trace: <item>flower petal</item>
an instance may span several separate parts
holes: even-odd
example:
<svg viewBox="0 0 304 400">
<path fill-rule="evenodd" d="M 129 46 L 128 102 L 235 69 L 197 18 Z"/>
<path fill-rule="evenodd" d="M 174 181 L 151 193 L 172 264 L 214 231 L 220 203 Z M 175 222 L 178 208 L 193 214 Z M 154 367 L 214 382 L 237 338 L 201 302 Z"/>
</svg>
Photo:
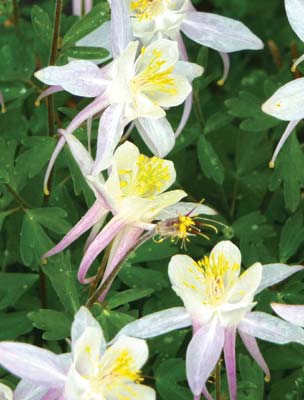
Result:
<svg viewBox="0 0 304 400">
<path fill-rule="evenodd" d="M 230 241 L 221 241 L 215 245 L 210 254 L 210 258 L 214 264 L 220 263 L 223 258 L 229 265 L 228 269 L 228 273 L 233 273 L 236 279 L 239 276 L 241 263 L 241 254 L 239 248 Z"/>
<path fill-rule="evenodd" d="M 100 120 L 98 131 L 97 149 L 96 156 L 92 173 L 93 175 L 97 175 L 102 171 L 106 169 L 111 165 L 115 149 L 123 133 L 124 126 L 123 117 L 124 106 L 121 104 L 113 104 L 108 107 L 104 112 Z"/>
<path fill-rule="evenodd" d="M 225 367 L 226 367 L 228 383 L 229 388 L 230 400 L 236 400 L 237 394 L 237 389 L 236 366 L 235 348 L 236 344 L 236 327 L 230 327 L 225 329 L 224 349 Z"/>
<path fill-rule="evenodd" d="M 200 395 L 205 385 L 208 378 L 212 372 L 220 356 L 224 343 L 224 330 L 215 319 L 208 325 L 203 325 L 197 333 L 193 337 L 187 349 L 186 360 L 186 369 L 188 382 L 193 394 L 197 396 Z"/>
<path fill-rule="evenodd" d="M 114 340 L 122 336 L 128 336 L 137 337 L 143 339 L 151 338 L 170 332 L 174 330 L 183 328 L 191 326 L 192 322 L 191 318 L 188 313 L 184 307 L 176 307 L 165 310 L 159 311 L 143 317 L 135 321 L 128 324 L 119 331 Z"/>
<path fill-rule="evenodd" d="M 155 390 L 147 386 L 140 384 L 131 383 L 127 383 L 117 388 L 116 391 L 114 388 L 112 395 L 116 394 L 120 397 L 114 397 L 117 398 L 124 398 L 130 400 L 154 400 L 156 399 L 156 395 Z"/>
<path fill-rule="evenodd" d="M 56 254 L 62 251 L 66 248 L 72 243 L 76 240 L 96 223 L 98 222 L 100 218 L 108 212 L 104 207 L 99 201 L 95 201 L 93 205 L 81 219 L 64 237 L 59 243 L 46 253 L 43 256 L 43 258 L 47 258 Z"/>
<path fill-rule="evenodd" d="M 109 81 L 105 77 L 101 70 L 93 62 L 81 60 L 75 60 L 63 66 L 49 66 L 35 73 L 35 77 L 44 83 L 50 85 L 59 85 L 65 90 L 76 96 L 87 97 L 96 97 L 102 94 L 108 86 Z"/>
<path fill-rule="evenodd" d="M 181 215 L 197 216 L 198 215 L 216 215 L 217 213 L 215 210 L 209 207 L 199 203 L 185 202 L 180 202 L 176 204 L 171 206 L 170 206 L 165 209 L 158 215 L 157 219 L 159 220 L 163 220 L 171 218 L 175 218 Z"/>
<path fill-rule="evenodd" d="M 304 11 L 304 5 L 303 1 L 299 0 L 285 0 L 285 7 L 287 15 L 288 20 L 292 28 L 299 38 L 303 41 L 304 41 L 304 29 L 303 25 Z"/>
<path fill-rule="evenodd" d="M 244 271 L 238 279 L 236 283 L 231 289 L 228 294 L 227 298 L 227 302 L 231 304 L 244 303 L 252 303 L 255 292 L 261 281 L 263 268 L 260 263 L 256 263 Z"/>
<path fill-rule="evenodd" d="M 187 36 L 198 43 L 221 52 L 233 52 L 247 49 L 258 50 L 263 48 L 263 44 L 261 40 L 246 27 L 242 22 L 218 15 L 207 13 L 194 11 L 192 12 L 188 12 L 186 19 L 182 22 L 181 29 Z"/>
<path fill-rule="evenodd" d="M 242 331 L 240 329 L 239 333 L 244 344 L 250 354 L 264 372 L 266 381 L 270 381 L 270 377 L 271 377 L 269 369 L 259 349 L 256 339 L 252 336 L 246 334 Z"/>
<path fill-rule="evenodd" d="M 114 58 L 118 57 L 125 49 L 129 43 L 132 39 L 132 28 L 130 16 L 127 7 L 127 2 L 124 0 L 116 0 L 111 2 L 111 35 L 112 53 Z"/>
<path fill-rule="evenodd" d="M 271 307 L 275 312 L 277 314 L 282 318 L 291 323 L 297 325 L 304 327 L 304 305 L 291 305 L 275 303 L 271 303 Z"/>
<path fill-rule="evenodd" d="M 175 136 L 172 128 L 169 122 L 166 118 L 153 119 L 149 118 L 139 118 L 136 122 L 136 127 L 141 135 L 142 138 L 148 147 L 156 156 L 160 157 L 164 157 L 171 151 L 174 146 L 175 142 Z"/>
<path fill-rule="evenodd" d="M 63 370 L 63 365 L 58 360 L 55 354 L 47 350 L 33 346 L 33 345 L 14 342 L 0 342 L 0 364 L 6 369 L 16 376 L 36 382 L 40 384 L 45 384 L 52 387 L 64 385 L 65 377 Z"/>
<path fill-rule="evenodd" d="M 302 119 L 304 116 L 304 111 L 302 106 L 304 99 L 304 78 L 298 78 L 284 85 L 277 90 L 262 106 L 263 112 L 281 120 L 288 121 L 294 121 Z"/>
<path fill-rule="evenodd" d="M 13 393 L 11 389 L 7 386 L 1 383 L 0 384 L 0 399 L 3 400 L 13 400 Z"/>
<path fill-rule="evenodd" d="M 238 329 L 248 335 L 267 341 L 280 344 L 284 344 L 288 343 L 293 342 L 304 344 L 304 330 L 301 328 L 275 317 L 262 312 L 249 312 L 243 319 L 240 323 Z"/>
<path fill-rule="evenodd" d="M 262 291 L 266 288 L 274 285 L 286 279 L 290 276 L 297 272 L 304 270 L 304 266 L 299 265 L 291 266 L 284 264 L 277 263 L 275 264 L 271 264 L 263 265 L 262 276 L 261 281 L 256 291 L 256 295 Z"/>
<path fill-rule="evenodd" d="M 30 381 L 25 380 L 21 380 L 17 386 L 14 392 L 14 400 L 47 400 L 48 398 L 46 396 L 50 390 L 45 387 L 37 385 L 37 383 L 34 383 Z"/>
</svg>

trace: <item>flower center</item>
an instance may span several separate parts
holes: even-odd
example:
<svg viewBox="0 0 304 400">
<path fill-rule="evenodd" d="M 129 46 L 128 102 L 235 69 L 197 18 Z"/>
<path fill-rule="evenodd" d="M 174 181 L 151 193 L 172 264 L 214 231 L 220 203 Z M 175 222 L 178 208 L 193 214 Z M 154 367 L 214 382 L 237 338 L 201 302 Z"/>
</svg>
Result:
<svg viewBox="0 0 304 400">
<path fill-rule="evenodd" d="M 153 198 L 154 196 L 162 191 L 165 185 L 170 179 L 170 171 L 168 165 L 166 165 L 164 160 L 154 156 L 155 157 L 150 158 L 141 154 L 138 158 L 137 163 L 137 168 L 138 166 L 136 177 L 131 170 L 119 170 L 120 184 L 123 195 L 128 196 L 132 195 L 144 198 Z"/>
<path fill-rule="evenodd" d="M 141 372 L 136 369 L 133 357 L 132 357 L 127 349 L 122 351 L 117 352 L 117 356 L 115 359 L 115 354 L 112 355 L 111 360 L 111 364 L 107 365 L 107 363 L 103 364 L 102 363 L 98 364 L 97 372 L 91 381 L 91 385 L 92 389 L 95 393 L 105 394 L 105 392 L 110 392 L 114 389 L 119 386 L 119 388 L 126 391 L 130 390 L 126 384 L 131 382 L 138 383 L 142 382 Z M 111 348 L 106 352 L 114 352 Z M 121 399 L 125 400 L 125 398 Z"/>
<path fill-rule="evenodd" d="M 176 82 L 172 76 L 172 74 L 174 67 L 164 68 L 166 61 L 162 59 L 162 55 L 161 51 L 154 49 L 152 56 L 148 65 L 137 75 L 131 80 L 131 87 L 134 92 L 141 91 L 145 92 L 149 92 L 153 96 L 155 93 L 160 92 L 167 93 L 173 95 L 177 94 Z M 145 48 L 142 49 L 142 55 L 145 51 Z"/>
<path fill-rule="evenodd" d="M 130 4 L 130 8 L 131 10 L 140 21 L 149 20 L 151 20 L 153 17 L 161 15 L 165 10 L 165 4 L 168 3 L 168 0 L 133 0 Z"/>
</svg>

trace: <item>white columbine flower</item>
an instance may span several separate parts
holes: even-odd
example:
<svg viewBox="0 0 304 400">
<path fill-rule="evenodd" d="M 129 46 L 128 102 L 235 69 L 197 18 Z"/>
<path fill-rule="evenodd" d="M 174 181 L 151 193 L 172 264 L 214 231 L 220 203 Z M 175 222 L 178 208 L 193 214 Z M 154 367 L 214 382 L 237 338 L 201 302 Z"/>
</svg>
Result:
<svg viewBox="0 0 304 400">
<path fill-rule="evenodd" d="M 118 336 L 124 334 L 143 338 L 152 337 L 192 323 L 194 336 L 188 346 L 186 358 L 187 378 L 191 389 L 196 399 L 200 398 L 201 392 L 207 399 L 211 399 L 205 387 L 208 377 L 212 373 L 223 349 L 227 373 L 231 400 L 235 400 L 237 391 L 236 378 L 236 360 L 235 351 L 236 331 L 240 334 L 242 340 L 249 352 L 264 371 L 267 378 L 271 377 L 269 370 L 260 352 L 255 338 L 281 344 L 287 343 L 292 341 L 304 344 L 304 333 L 302 329 L 280 319 L 262 312 L 251 311 L 255 305 L 254 296 L 262 290 L 279 282 L 298 271 L 303 270 L 303 266 L 296 266 L 292 267 L 282 264 L 263 265 L 256 263 L 241 274 L 241 255 L 239 249 L 229 241 L 222 241 L 215 246 L 208 257 L 204 257 L 201 261 L 196 262 L 188 256 L 182 255 L 173 256 L 169 265 L 169 277 L 173 288 L 183 302 L 186 308 L 167 310 L 147 316 L 124 327 Z"/>
<path fill-rule="evenodd" d="M 148 357 L 148 347 L 144 340 L 124 336 L 115 341 L 112 345 L 108 346 L 104 338 L 102 330 L 97 322 L 86 308 L 82 307 L 77 313 L 72 326 L 71 338 L 72 353 L 58 356 L 47 350 L 27 344 L 12 342 L 0 342 L 0 364 L 5 368 L 22 379 L 14 394 L 14 400 L 40 400 L 49 399 L 72 400 L 120 400 L 124 399 L 135 400 L 141 399 L 152 400 L 156 398 L 154 390 L 142 384 L 143 380 L 141 370 Z M 1 386 L 0 391 L 5 394 L 7 400 L 12 400 L 11 390 Z"/>
<path fill-rule="evenodd" d="M 281 120 L 289 122 L 276 148 L 271 161 L 270 162 L 270 167 L 273 168 L 277 157 L 284 144 L 297 125 L 304 116 L 303 106 L 304 102 L 304 78 L 298 78 L 284 85 L 280 88 L 263 104 L 262 108 L 263 112 Z M 304 42 L 304 31 L 303 27 L 304 9 L 304 2 L 299 0 L 285 0 L 285 8 L 289 22 L 294 31 L 300 39 Z M 294 72 L 298 64 L 304 60 L 304 54 L 298 59 L 297 59 L 291 68 Z"/>
</svg>

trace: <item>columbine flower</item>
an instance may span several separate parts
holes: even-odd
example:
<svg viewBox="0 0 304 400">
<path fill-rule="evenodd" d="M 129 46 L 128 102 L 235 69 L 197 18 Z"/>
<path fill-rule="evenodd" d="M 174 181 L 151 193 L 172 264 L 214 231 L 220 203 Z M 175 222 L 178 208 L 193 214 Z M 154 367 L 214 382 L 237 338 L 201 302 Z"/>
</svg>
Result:
<svg viewBox="0 0 304 400">
<path fill-rule="evenodd" d="M 12 342 L 0 342 L 0 364 L 12 373 L 23 379 L 14 393 L 14 399 L 17 392 L 16 400 L 40 400 L 44 399 L 91 400 L 119 400 L 126 398 L 133 400 L 140 398 L 147 400 L 152 400 L 156 399 L 154 390 L 142 384 L 143 380 L 141 373 L 141 369 L 148 357 L 148 348 L 145 341 L 124 336 L 115 341 L 112 345 L 108 347 L 99 324 L 84 306 L 76 314 L 72 327 L 72 353 L 58 356 L 47 350 L 27 344 Z M 7 400 L 11 400 L 10 394 L 7 390 Z"/>
<path fill-rule="evenodd" d="M 291 323 L 299 326 L 304 327 L 304 305 L 291 305 L 275 303 L 271 303 L 271 307 L 275 312 L 277 314 L 282 318 Z"/>
<path fill-rule="evenodd" d="M 90 12 L 93 6 L 93 0 L 84 0 L 84 4 L 83 4 L 83 0 L 71 0 L 73 1 L 72 5 L 73 9 L 73 15 L 82 16 L 83 14 L 83 7 L 84 5 L 84 13 L 86 14 Z"/>
<path fill-rule="evenodd" d="M 271 161 L 270 162 L 270 167 L 273 168 L 277 157 L 284 144 L 297 125 L 304 116 L 303 107 L 304 98 L 303 94 L 304 86 L 304 78 L 298 78 L 284 85 L 280 88 L 263 104 L 262 108 L 263 112 L 281 120 L 289 122 L 275 150 Z M 289 22 L 294 31 L 300 39 L 304 42 L 303 17 L 304 19 L 304 3 L 297 0 L 285 0 L 285 6 Z M 304 60 L 304 55 L 296 60 L 292 67 L 292 71 L 295 71 L 298 64 Z"/>
<path fill-rule="evenodd" d="M 38 71 L 35 75 L 41 81 L 52 86 L 46 93 L 52 93 L 63 89 L 75 95 L 86 97 L 96 97 L 96 99 L 76 116 L 66 128 L 66 133 L 71 134 L 84 122 L 104 110 L 99 124 L 96 159 L 91 173 L 96 174 L 110 166 L 114 150 L 120 140 L 124 127 L 133 120 L 143 139 L 152 152 L 158 156 L 165 156 L 173 148 L 175 141 L 173 129 L 165 117 L 166 113 L 164 109 L 182 104 L 192 90 L 191 81 L 202 74 L 203 70 L 199 65 L 179 61 L 179 51 L 176 43 L 165 39 L 158 40 L 142 49 L 138 56 L 139 43 L 135 41 L 128 44 L 124 42 L 117 51 L 119 40 L 112 35 L 112 50 L 114 61 L 100 70 L 93 62 L 78 60 L 61 67 L 51 66 Z M 51 159 L 50 166 L 54 163 L 56 157 L 64 144 L 64 140 L 60 140 L 54 152 L 55 156 Z M 113 24 L 120 22 L 113 15 L 112 20 Z"/>
<path fill-rule="evenodd" d="M 182 59 L 187 59 L 187 54 L 180 33 L 180 31 L 191 39 L 200 44 L 219 51 L 224 59 L 226 69 L 230 66 L 227 58 L 226 53 L 247 49 L 259 50 L 263 48 L 263 44 L 259 38 L 255 35 L 241 22 L 225 17 L 213 14 L 196 11 L 189 0 L 124 0 L 128 2 L 132 23 L 134 36 L 141 39 L 144 44 L 149 43 L 159 37 L 165 37 L 179 41 Z M 226 70 L 223 79 L 218 82 L 222 85 L 229 71 Z M 112 8 L 115 7 L 115 2 L 112 2 Z"/>
<path fill-rule="evenodd" d="M 250 310 L 255 306 L 254 295 L 266 288 L 279 282 L 298 271 L 303 270 L 302 266 L 291 267 L 281 264 L 263 265 L 256 263 L 240 275 L 241 261 L 241 255 L 239 249 L 229 241 L 222 241 L 215 246 L 208 257 L 196 262 L 186 255 L 178 255 L 173 257 L 169 265 L 169 276 L 174 290 L 183 300 L 185 307 L 175 311 L 167 310 L 147 316 L 124 327 L 117 337 L 124 334 L 144 338 L 152 337 L 192 323 L 194 335 L 188 347 L 186 358 L 187 376 L 190 387 L 196 399 L 200 398 L 201 392 L 208 400 L 210 397 L 205 386 L 208 378 L 218 361 L 223 349 L 229 385 L 230 396 L 231 400 L 236 400 L 236 372 L 235 343 L 237 330 L 249 352 L 264 371 L 268 380 L 270 376 L 269 370 L 259 350 L 255 337 L 272 342 L 283 344 L 293 341 L 304 344 L 304 331 L 280 319 L 262 312 L 255 312 Z M 152 333 L 148 332 L 153 326 Z"/>
</svg>

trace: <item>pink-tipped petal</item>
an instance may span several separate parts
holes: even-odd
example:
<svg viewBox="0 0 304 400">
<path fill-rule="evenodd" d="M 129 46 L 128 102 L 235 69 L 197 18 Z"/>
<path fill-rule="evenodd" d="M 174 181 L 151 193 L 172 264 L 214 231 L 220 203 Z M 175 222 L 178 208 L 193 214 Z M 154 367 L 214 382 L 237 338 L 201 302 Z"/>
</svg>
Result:
<svg viewBox="0 0 304 400">
<path fill-rule="evenodd" d="M 274 168 L 276 159 L 283 146 L 290 135 L 296 127 L 300 121 L 301 120 L 297 120 L 289 122 L 279 142 L 276 147 L 271 160 L 269 164 L 270 168 Z"/>
<path fill-rule="evenodd" d="M 1 112 L 4 113 L 6 112 L 6 110 L 4 98 L 2 93 L 0 90 L 0 98 Z"/>
<path fill-rule="evenodd" d="M 202 391 L 202 395 L 204 396 L 206 400 L 213 400 L 213 398 L 205 386 Z M 200 398 L 199 396 L 198 398 Z"/>
<path fill-rule="evenodd" d="M 263 44 L 261 40 L 247 28 L 244 24 L 239 21 L 218 15 L 214 14 L 194 11 L 190 11 L 182 23 L 181 30 L 190 38 L 200 44 L 221 52 L 233 52 L 247 49 L 258 50 L 263 48 Z"/>
<path fill-rule="evenodd" d="M 92 173 L 94 175 L 96 175 L 110 166 L 112 162 L 115 149 L 123 133 L 124 126 L 123 117 L 124 106 L 120 104 L 113 104 L 108 107 L 104 112 L 100 120 L 98 131 L 98 135 L 96 157 Z"/>
<path fill-rule="evenodd" d="M 293 342 L 304 344 L 304 330 L 297 326 L 273 316 L 262 312 L 249 312 L 242 320 L 238 326 L 238 329 L 242 331 L 246 334 L 267 341 L 280 344 L 284 344 L 288 343 Z"/>
<path fill-rule="evenodd" d="M 282 318 L 291 323 L 299 326 L 304 327 L 304 305 L 291 305 L 275 303 L 271 303 L 271 307 L 275 312 L 278 315 Z"/>
<path fill-rule="evenodd" d="M 78 278 L 81 283 L 87 283 L 86 279 L 86 275 L 90 267 L 94 261 L 103 250 L 124 227 L 126 223 L 121 219 L 113 218 L 103 229 L 96 237 L 95 239 L 88 248 L 81 262 L 78 273 Z"/>
<path fill-rule="evenodd" d="M 93 205 L 87 212 L 80 220 L 64 237 L 59 243 L 46 253 L 43 256 L 43 258 L 47 258 L 59 253 L 68 247 L 72 243 L 76 240 L 84 233 L 92 227 L 100 218 L 108 212 L 104 207 L 99 201 L 95 201 Z"/>
<path fill-rule="evenodd" d="M 237 389 L 236 366 L 236 358 L 235 354 L 236 336 L 236 327 L 229 327 L 225 329 L 224 353 L 225 364 L 227 373 L 228 384 L 229 388 L 230 400 L 236 400 L 237 396 Z"/>
<path fill-rule="evenodd" d="M 228 54 L 224 52 L 219 52 L 219 56 L 220 55 L 223 62 L 224 70 L 223 69 L 223 74 L 221 78 L 217 83 L 219 86 L 223 86 L 229 74 L 230 68 L 230 58 Z"/>
<path fill-rule="evenodd" d="M 41 100 L 48 96 L 53 94 L 64 90 L 61 86 L 57 85 L 53 85 L 55 86 L 51 86 L 45 90 L 40 94 L 35 102 L 35 105 L 38 106 L 40 105 Z"/>
<path fill-rule="evenodd" d="M 73 1 L 72 6 L 72 11 L 73 15 L 78 16 L 82 16 L 82 0 L 71 0 Z"/>
<path fill-rule="evenodd" d="M 126 0 L 112 0 L 111 3 L 111 35 L 112 53 L 114 58 L 117 58 L 125 49 L 129 43 L 132 39 L 132 28 L 130 15 L 128 11 L 127 4 Z"/>
<path fill-rule="evenodd" d="M 266 381 L 270 381 L 271 376 L 270 373 L 269 369 L 266 362 L 263 357 L 258 346 L 256 339 L 252 336 L 245 334 L 243 331 L 239 330 L 239 334 L 245 346 L 249 353 L 257 363 L 264 372 Z"/>
<path fill-rule="evenodd" d="M 188 347 L 186 357 L 186 366 L 188 383 L 194 395 L 200 395 L 204 387 L 208 378 L 214 369 L 219 358 L 224 344 L 224 328 L 218 324 L 217 320 L 213 320 L 210 324 L 202 326 L 198 332 L 193 337 Z"/>
<path fill-rule="evenodd" d="M 85 253 L 87 249 L 96 237 L 104 224 L 107 214 L 107 213 L 102 216 L 102 217 L 92 228 L 90 233 L 86 241 L 84 248 L 84 253 Z"/>
<path fill-rule="evenodd" d="M 6 369 L 16 376 L 36 382 L 40 384 L 43 384 L 55 387 L 58 386 L 63 386 L 66 378 L 64 373 L 63 368 L 55 354 L 49 351 L 32 345 L 14 342 L 0 342 L 0 364 Z"/>
<path fill-rule="evenodd" d="M 85 12 L 86 14 L 90 12 L 92 10 L 93 6 L 93 0 L 85 0 Z"/>
<path fill-rule="evenodd" d="M 159 157 L 163 158 L 171 151 L 174 146 L 175 142 L 175 138 L 173 130 L 168 120 L 165 117 L 157 119 L 147 118 L 139 118 L 136 122 L 136 126 L 142 138 L 153 154 Z"/>
<path fill-rule="evenodd" d="M 275 264 L 271 264 L 263 265 L 262 278 L 256 293 L 257 294 L 264 290 L 264 289 L 277 284 L 281 282 L 296 273 L 304 270 L 304 266 L 298 265 L 291 266 L 284 264 L 277 263 Z"/>
<path fill-rule="evenodd" d="M 58 141 L 56 146 L 49 161 L 47 169 L 45 174 L 43 187 L 44 189 L 44 193 L 47 197 L 50 193 L 48 187 L 48 182 L 56 160 L 58 156 L 65 144 L 65 138 L 61 136 Z"/>
</svg>

